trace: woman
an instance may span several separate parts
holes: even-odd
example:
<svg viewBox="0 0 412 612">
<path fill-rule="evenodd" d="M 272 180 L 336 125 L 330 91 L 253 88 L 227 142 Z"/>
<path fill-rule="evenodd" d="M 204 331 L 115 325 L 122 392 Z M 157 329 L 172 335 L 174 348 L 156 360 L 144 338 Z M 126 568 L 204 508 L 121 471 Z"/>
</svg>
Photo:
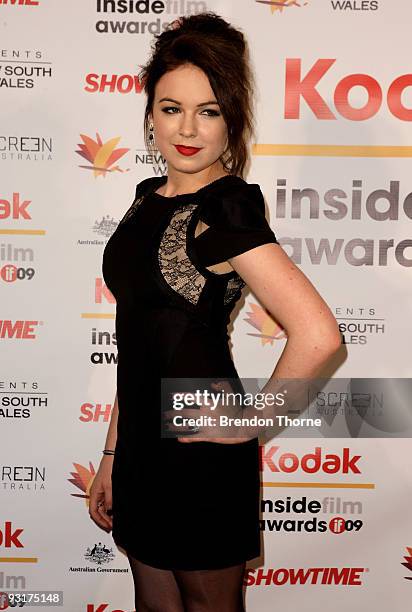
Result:
<svg viewBox="0 0 412 612">
<path fill-rule="evenodd" d="M 227 323 L 245 283 L 288 333 L 288 341 L 272 375 L 278 378 L 313 377 L 341 344 L 335 318 L 316 290 L 282 250 L 264 216 L 264 200 L 258 184 L 248 184 L 242 177 L 248 159 L 247 141 L 252 131 L 252 81 L 243 34 L 212 12 L 180 19 L 158 37 L 153 53 L 142 72 L 146 96 L 145 133 L 149 149 L 157 148 L 167 161 L 168 176 L 146 178 L 137 185 L 135 200 L 106 246 L 103 259 L 103 275 L 117 302 L 116 329 L 118 348 L 117 393 L 103 457 L 90 492 L 90 516 L 103 530 L 111 531 L 116 543 L 126 551 L 134 578 L 136 610 L 165 612 L 202 611 L 237 612 L 243 610 L 242 581 L 246 561 L 260 555 L 258 439 L 213 439 L 160 437 L 160 378 L 238 377 L 228 347 Z"/>
</svg>

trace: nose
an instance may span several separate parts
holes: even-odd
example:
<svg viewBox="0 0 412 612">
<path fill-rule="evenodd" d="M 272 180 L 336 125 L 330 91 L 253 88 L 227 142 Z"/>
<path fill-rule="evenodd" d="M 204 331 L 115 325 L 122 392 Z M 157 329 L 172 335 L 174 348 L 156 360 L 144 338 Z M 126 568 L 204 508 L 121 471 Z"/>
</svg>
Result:
<svg viewBox="0 0 412 612">
<path fill-rule="evenodd" d="M 179 127 L 179 132 L 180 136 L 187 138 L 195 137 L 197 133 L 196 120 L 190 114 L 186 114 L 182 113 L 180 126 Z"/>
</svg>

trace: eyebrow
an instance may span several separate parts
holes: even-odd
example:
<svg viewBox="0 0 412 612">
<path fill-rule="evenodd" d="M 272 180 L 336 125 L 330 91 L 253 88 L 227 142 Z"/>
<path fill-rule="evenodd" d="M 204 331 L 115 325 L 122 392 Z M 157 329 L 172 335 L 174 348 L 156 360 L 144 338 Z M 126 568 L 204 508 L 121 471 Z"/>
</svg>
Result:
<svg viewBox="0 0 412 612">
<path fill-rule="evenodd" d="M 211 101 L 204 102 L 197 105 L 197 107 L 205 106 L 207 105 L 214 104 L 218 105 L 218 102 L 215 100 L 209 100 Z M 174 99 L 165 97 L 159 100 L 159 103 L 164 101 L 168 101 L 173 102 L 179 105 L 181 105 L 182 104 L 178 101 Z"/>
</svg>

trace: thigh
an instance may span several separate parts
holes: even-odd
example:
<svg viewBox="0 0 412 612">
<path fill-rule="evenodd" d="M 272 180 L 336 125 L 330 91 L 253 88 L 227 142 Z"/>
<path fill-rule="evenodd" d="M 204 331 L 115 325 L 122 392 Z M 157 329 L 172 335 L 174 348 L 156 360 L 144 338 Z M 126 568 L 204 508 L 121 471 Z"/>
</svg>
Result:
<svg viewBox="0 0 412 612">
<path fill-rule="evenodd" d="M 136 612 L 184 612 L 183 605 L 179 589 L 173 571 L 160 569 L 145 564 L 128 554 L 128 558 L 133 576 L 135 592 L 135 602 Z"/>
<path fill-rule="evenodd" d="M 244 612 L 243 595 L 243 582 L 245 567 L 245 563 L 221 569 L 211 570 L 196 570 L 192 571 L 174 570 L 174 574 L 180 591 L 184 606 L 185 612 L 226 612 Z"/>
</svg>

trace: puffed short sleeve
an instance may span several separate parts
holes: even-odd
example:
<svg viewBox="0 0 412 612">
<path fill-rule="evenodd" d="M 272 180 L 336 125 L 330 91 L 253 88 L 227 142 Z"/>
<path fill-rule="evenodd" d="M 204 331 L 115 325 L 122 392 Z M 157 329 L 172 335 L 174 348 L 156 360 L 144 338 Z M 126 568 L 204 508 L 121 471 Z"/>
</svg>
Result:
<svg viewBox="0 0 412 612">
<path fill-rule="evenodd" d="M 209 227 L 194 239 L 194 247 L 198 261 L 205 267 L 220 263 L 250 250 L 258 246 L 269 243 L 278 243 L 275 235 L 265 217 L 265 207 L 263 195 L 258 184 L 250 184 L 243 181 L 240 185 L 233 185 L 222 193 L 216 190 L 207 195 L 201 209 L 200 219 Z"/>
</svg>

